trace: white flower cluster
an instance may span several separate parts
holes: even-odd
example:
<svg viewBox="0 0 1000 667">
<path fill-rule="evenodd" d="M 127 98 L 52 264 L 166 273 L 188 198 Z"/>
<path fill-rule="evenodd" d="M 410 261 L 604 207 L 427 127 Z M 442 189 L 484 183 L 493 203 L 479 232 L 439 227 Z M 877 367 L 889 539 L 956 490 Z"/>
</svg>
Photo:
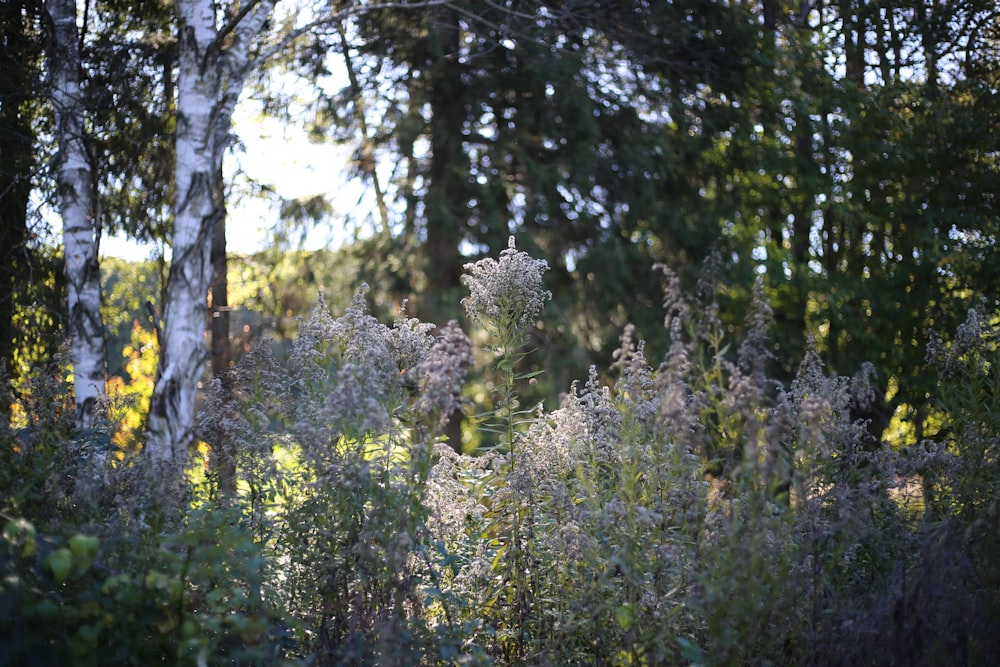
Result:
<svg viewBox="0 0 1000 667">
<path fill-rule="evenodd" d="M 455 320 L 451 320 L 442 330 L 429 351 L 419 363 L 410 371 L 415 379 L 419 390 L 419 397 L 415 406 L 418 413 L 438 415 L 437 428 L 443 428 L 452 412 L 460 405 L 462 388 L 466 372 L 473 362 L 470 340 Z"/>
<path fill-rule="evenodd" d="M 591 366 L 587 383 L 575 400 L 579 409 L 585 420 L 587 444 L 594 459 L 606 463 L 615 463 L 619 461 L 621 454 L 620 448 L 622 420 L 622 414 L 615 405 L 610 393 L 609 387 L 602 384 L 599 379 L 596 367 Z M 571 394 L 576 396 L 578 384 L 574 383 L 571 388 Z"/>
<path fill-rule="evenodd" d="M 966 319 L 957 329 L 950 342 L 945 342 L 937 331 L 930 330 L 927 348 L 927 359 L 930 364 L 937 367 L 945 376 L 949 376 L 971 371 L 976 374 L 984 367 L 977 359 L 984 349 L 997 339 L 999 329 L 995 324 L 991 324 L 985 313 L 985 301 L 968 310 Z"/>
<path fill-rule="evenodd" d="M 313 449 L 319 452 L 346 435 L 356 438 L 381 435 L 393 428 L 394 418 L 408 403 L 407 395 L 416 390 L 417 394 L 412 404 L 420 415 L 447 416 L 457 403 L 465 370 L 471 359 L 468 340 L 457 325 L 449 325 L 436 342 L 431 333 L 433 326 L 405 316 L 403 311 L 390 328 L 367 313 L 363 285 L 341 318 L 331 318 L 322 300 L 310 318 L 302 323 L 290 356 L 292 390 L 296 396 L 293 409 L 296 427 L 303 442 L 315 443 Z"/>
<path fill-rule="evenodd" d="M 501 252 L 499 260 L 487 258 L 465 265 L 463 280 L 471 294 L 461 301 L 468 314 L 473 318 L 501 323 L 513 323 L 521 330 L 532 322 L 541 311 L 546 300 L 552 297 L 551 292 L 543 289 L 541 276 L 548 268 L 547 261 L 532 258 L 529 254 L 516 249 L 515 240 L 511 235 L 507 249 Z"/>
</svg>

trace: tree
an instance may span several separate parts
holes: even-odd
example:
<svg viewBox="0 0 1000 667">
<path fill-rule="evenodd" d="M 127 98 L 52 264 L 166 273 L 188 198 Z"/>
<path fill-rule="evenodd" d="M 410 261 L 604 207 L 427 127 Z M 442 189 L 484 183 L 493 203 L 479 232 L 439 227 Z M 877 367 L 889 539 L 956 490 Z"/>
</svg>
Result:
<svg viewBox="0 0 1000 667">
<path fill-rule="evenodd" d="M 207 297 L 212 275 L 212 240 L 224 218 L 221 176 L 224 153 L 231 143 L 231 117 L 249 75 L 277 53 L 289 48 L 308 31 L 337 23 L 346 13 L 366 10 L 364 6 L 312 8 L 308 24 L 296 26 L 294 10 L 275 43 L 263 44 L 262 36 L 276 4 L 274 0 L 222 6 L 207 0 L 184 0 L 178 3 L 178 48 L 173 225 L 171 240 L 171 264 L 164 297 L 160 363 L 149 415 L 146 451 L 154 466 L 166 468 L 168 480 L 176 480 L 193 437 L 195 395 L 207 355 L 204 336 L 207 319 Z M 433 0 L 406 6 L 412 8 L 441 4 Z"/>
<path fill-rule="evenodd" d="M 166 287 L 158 372 L 148 420 L 147 454 L 155 466 L 162 467 L 169 483 L 175 482 L 193 437 L 195 396 L 206 358 L 205 333 L 207 318 L 207 296 L 211 278 L 211 242 L 220 217 L 219 189 L 215 186 L 229 140 L 231 117 L 253 63 L 250 49 L 274 7 L 273 0 L 232 6 L 223 15 L 211 0 L 181 0 L 178 4 L 178 48 L 176 158 L 174 181 L 174 227 L 171 239 L 171 265 Z"/>
<path fill-rule="evenodd" d="M 34 174 L 36 167 L 34 119 L 38 116 L 39 100 L 44 96 L 38 85 L 43 44 L 40 26 L 42 10 L 40 2 L 25 0 L 0 3 L 0 154 L 3 158 L 0 168 L 0 360 L 8 377 L 16 377 L 17 370 L 12 366 L 18 341 L 15 326 L 19 289 L 26 281 L 31 267 L 31 255 L 28 216 Z M 10 416 L 10 393 L 3 390 L 0 394 L 0 419 L 7 420 Z"/>
<path fill-rule="evenodd" d="M 631 318 L 651 326 L 659 294 L 651 265 L 658 261 L 691 266 L 704 256 L 719 232 L 719 222 L 700 208 L 705 163 L 698 158 L 728 127 L 731 93 L 742 86 L 754 49 L 752 16 L 742 9 L 715 2 L 684 2 L 658 8 L 626 2 L 567 8 L 554 3 L 532 2 L 513 9 L 469 0 L 412 18 L 390 8 L 365 14 L 351 25 L 357 46 L 351 57 L 357 66 L 382 75 L 366 80 L 366 105 L 358 105 L 356 89 L 327 101 L 320 117 L 368 126 L 377 122 L 362 117 L 366 108 L 379 108 L 377 130 L 362 133 L 374 161 L 398 165 L 385 191 L 395 196 L 395 208 L 403 222 L 392 226 L 421 249 L 425 260 L 408 282 L 427 286 L 419 301 L 425 315 L 441 322 L 458 313 L 442 309 L 458 286 L 462 254 L 499 251 L 511 230 L 520 232 L 554 264 L 550 279 L 563 297 L 563 331 L 545 333 L 552 344 L 560 337 L 570 349 L 571 330 L 580 331 L 590 352 L 609 355 L 622 325 Z M 656 326 L 642 327 L 655 336 Z"/>
<path fill-rule="evenodd" d="M 72 345 L 77 426 L 85 429 L 93 418 L 94 405 L 105 390 L 106 366 L 104 326 L 101 317 L 101 289 L 98 256 L 103 226 L 128 231 L 139 238 L 160 236 L 167 190 L 162 166 L 173 164 L 163 150 L 171 114 L 171 74 L 174 50 L 169 40 L 161 40 L 164 22 L 173 14 L 160 3 L 145 3 L 139 12 L 110 2 L 86 4 L 84 17 L 77 17 L 77 2 L 54 0 L 47 4 L 52 33 L 49 57 L 50 84 L 49 97 L 55 116 L 59 150 L 54 166 L 58 206 L 63 219 L 69 334 Z M 78 24 L 96 28 L 93 34 L 79 33 Z"/>
<path fill-rule="evenodd" d="M 6 192 L 11 197 L 4 211 L 12 216 L 4 229 L 11 236 L 3 248 L 13 254 L 3 268 L 22 278 L 21 291 L 42 285 L 41 273 L 29 265 L 28 237 L 25 215 L 31 185 L 38 185 L 44 206 L 53 206 L 63 218 L 62 278 L 55 287 L 65 292 L 66 303 L 55 307 L 58 322 L 67 321 L 74 375 L 77 428 L 90 426 L 96 402 L 105 391 L 106 363 L 98 257 L 102 229 L 127 229 L 141 236 L 150 236 L 149 211 L 162 199 L 163 186 L 153 186 L 155 168 L 137 180 L 138 166 L 162 163 L 149 147 L 149 135 L 162 135 L 162 124 L 150 130 L 157 84 L 168 90 L 170 63 L 166 62 L 166 78 L 150 77 L 149 48 L 136 48 L 156 42 L 156 31 L 136 30 L 129 20 L 145 27 L 166 15 L 161 5 L 145 2 L 139 12 L 112 2 L 88 3 L 79 17 L 77 2 L 52 1 L 4 3 L 3 19 L 17 21 L 8 45 L 10 55 L 4 81 L 10 85 L 3 109 L 9 116 L 7 139 L 11 166 L 16 170 Z M 35 127 L 41 127 L 39 136 L 50 135 L 56 139 L 54 157 L 46 142 L 36 140 Z M 18 322 L 13 311 L 3 322 Z M 43 53 L 47 58 L 44 69 L 40 66 Z M 14 298 L 3 301 L 13 309 Z M 16 354 L 4 354 L 5 359 L 16 359 Z M 155 119 L 163 120 L 168 114 L 160 113 Z M 4 341 L 13 341 L 4 331 Z M 50 113 L 54 124 L 47 126 Z M 134 210 L 145 209 L 138 217 Z"/>
<path fill-rule="evenodd" d="M 851 375 L 869 360 L 877 371 L 874 402 L 855 415 L 868 421 L 872 438 L 880 439 L 892 416 L 904 408 L 920 440 L 933 386 L 924 361 L 928 330 L 953 330 L 979 297 L 997 298 L 988 257 L 996 252 L 983 239 L 996 237 L 998 218 L 991 202 L 998 176 L 995 96 L 990 91 L 989 74 L 996 69 L 996 52 L 984 36 L 997 22 L 996 4 L 980 2 L 930 6 L 922 2 L 890 8 L 847 0 L 829 4 L 804 17 L 772 9 L 772 48 L 766 51 L 773 76 L 760 78 L 745 106 L 760 110 L 722 146 L 732 175 L 731 219 L 742 250 L 738 270 L 765 274 L 776 312 L 784 378 L 795 372 L 805 335 L 813 335 L 825 360 L 838 374 Z"/>
<path fill-rule="evenodd" d="M 68 304 L 68 327 L 72 350 L 77 428 L 88 428 L 93 421 L 98 400 L 106 393 L 106 362 L 104 328 L 101 313 L 101 289 L 98 256 L 101 231 L 97 211 L 96 178 L 86 144 L 85 109 L 80 73 L 82 66 L 75 0 L 49 0 L 47 7 L 52 27 L 52 44 L 49 61 L 52 105 L 54 109 L 59 147 L 56 164 L 56 181 L 59 207 L 63 222 L 63 236 Z"/>
</svg>

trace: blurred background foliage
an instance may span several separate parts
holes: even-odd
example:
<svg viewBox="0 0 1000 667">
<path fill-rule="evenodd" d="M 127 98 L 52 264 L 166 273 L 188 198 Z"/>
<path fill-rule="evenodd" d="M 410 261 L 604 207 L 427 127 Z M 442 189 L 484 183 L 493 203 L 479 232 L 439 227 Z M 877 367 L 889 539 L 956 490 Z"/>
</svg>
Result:
<svg viewBox="0 0 1000 667">
<path fill-rule="evenodd" d="M 868 615 L 960 627 L 974 582 L 996 591 L 997 389 L 995 327 L 1000 303 L 1000 11 L 993 0 L 907 0 L 576 2 L 453 0 L 419 10 L 383 6 L 292 40 L 256 78 L 247 99 L 267 117 L 300 129 L 332 152 L 324 168 L 363 184 L 359 205 L 343 211 L 325 194 L 290 197 L 236 169 L 226 186 L 227 205 L 257 196 L 273 203 L 273 229 L 260 252 L 225 256 L 232 368 L 265 339 L 283 364 L 304 318 L 321 298 L 334 313 L 344 312 L 362 282 L 371 314 L 386 323 L 405 311 L 437 325 L 458 318 L 480 349 L 484 337 L 460 311 L 462 264 L 499 253 L 513 233 L 520 248 L 548 262 L 552 302 L 532 329 L 522 372 L 545 370 L 519 393 L 520 406 L 554 405 L 591 366 L 608 370 L 625 325 L 632 324 L 654 369 L 682 336 L 663 321 L 684 315 L 657 263 L 669 267 L 683 290 L 707 305 L 691 328 L 718 324 L 720 340 L 743 341 L 757 285 L 774 311 L 765 356 L 768 379 L 790 386 L 811 348 L 826 374 L 849 378 L 870 361 L 873 401 L 853 403 L 851 418 L 867 428 L 856 444 L 876 452 L 882 440 L 903 457 L 934 443 L 937 464 L 911 471 L 920 507 L 874 517 L 897 532 L 870 544 L 879 575 L 903 591 L 868 602 Z M 62 647 L 24 645 L 0 658 L 37 664 L 102 655 L 125 665 L 169 655 L 175 663 L 200 664 L 243 646 L 248 662 L 271 663 L 290 641 L 259 580 L 258 561 L 273 544 L 247 537 L 246 517 L 228 508 L 173 517 L 107 514 L 120 497 L 142 494 L 141 480 L 120 480 L 93 507 L 79 500 L 85 461 L 109 454 L 125 462 L 140 447 L 154 377 L 171 216 L 176 45 L 173 3 L 93 1 L 83 40 L 88 149 L 96 166 L 102 230 L 154 244 L 148 261 L 102 258 L 109 382 L 108 423 L 95 433 L 74 431 L 65 355 L 65 289 L 61 252 L 52 230 L 53 113 L 46 100 L 44 65 L 49 29 L 41 0 L 12 0 L 0 4 L 0 254 L 0 513 L 9 530 L 0 546 L 5 579 L 0 611 L 30 610 L 1 628 L 11 636 L 34 637 L 50 628 Z M 496 409 L 496 374 L 484 354 L 466 386 L 467 414 L 452 422 L 449 439 L 469 452 L 497 444 L 473 415 Z M 738 551 L 768 542 L 768 533 L 752 532 L 715 564 L 744 576 Z M 703 658 L 694 635 L 669 639 L 673 657 L 696 663 Z M 971 311 L 981 324 L 976 346 L 963 346 L 961 334 L 939 349 L 933 335 L 967 331 Z M 726 609 L 706 603 L 726 650 L 735 650 Z M 736 623 L 753 623 L 763 591 L 732 612 Z M 921 633 L 896 624 L 897 665 L 914 656 L 901 642 Z M 274 16 L 267 40 L 288 35 L 295 11 Z M 318 228 L 339 239 L 321 250 L 297 242 Z M 877 549 L 910 557 L 919 586 L 906 590 L 907 569 Z M 623 605 L 614 619 L 628 636 L 634 608 Z M 305 518 L 292 546 L 305 549 L 312 537 Z M 75 535 L 102 535 L 97 560 L 90 544 Z M 199 541 L 200 530 L 218 536 L 216 547 Z M 450 635 L 440 649 L 459 651 L 461 642 Z M 935 617 L 931 602 L 943 599 L 946 617 Z M 229 220 L 229 234 L 241 233 L 242 219 Z M 853 637 L 844 625 L 829 641 Z M 697 461 L 699 474 L 718 462 Z M 707 592 L 732 599 L 725 587 Z M 720 356 L 736 362 L 735 346 Z"/>
<path fill-rule="evenodd" d="M 924 353 L 929 329 L 952 330 L 982 298 L 993 313 L 997 303 L 998 82 L 1000 71 L 996 6 L 984 0 L 934 5 L 918 0 L 889 3 L 682 0 L 654 5 L 626 1 L 594 6 L 526 1 L 508 5 L 462 0 L 414 12 L 394 6 L 365 12 L 292 41 L 254 81 L 249 100 L 268 117 L 306 130 L 312 142 L 349 148 L 349 163 L 326 165 L 364 184 L 365 192 L 353 210 L 335 209 L 324 193 L 289 198 L 237 169 L 227 188 L 230 209 L 239 198 L 260 196 L 275 203 L 272 245 L 253 256 L 228 256 L 233 362 L 257 337 L 288 339 L 321 290 L 330 305 L 346 304 L 357 284 L 368 282 L 374 313 L 388 320 L 406 299 L 408 312 L 438 325 L 461 317 L 459 277 L 463 263 L 500 251 L 514 232 L 521 247 L 550 262 L 551 317 L 535 330 L 533 344 L 546 371 L 534 390 L 553 400 L 593 363 L 606 363 L 625 324 L 632 323 L 656 359 L 668 349 L 656 262 L 672 267 L 689 290 L 709 256 L 717 257 L 720 315 L 734 331 L 740 328 L 755 280 L 761 280 L 775 312 L 774 372 L 783 379 L 793 377 L 811 337 L 831 372 L 853 374 L 866 360 L 875 364 L 878 399 L 865 415 L 877 440 L 893 420 L 919 441 L 933 425 Z M 147 2 L 140 13 L 124 13 L 118 2 L 89 6 L 94 29 L 85 34 L 89 122 L 104 229 L 162 245 L 168 237 L 174 91 L 169 66 L 177 58 L 170 6 Z M 43 209 L 51 192 L 44 137 L 51 119 L 42 88 L 29 86 L 43 58 L 46 23 L 38 1 L 6 3 L 3 17 L 11 26 L 3 75 L 3 134 L 11 143 L 4 177 L 29 189 L 0 188 L 11 257 L 0 300 L 11 314 L 9 329 L 0 329 L 0 346 L 14 381 L 56 348 L 64 323 L 58 252 L 45 242 Z M 166 270 L 163 251 L 157 261 L 135 264 L 108 257 L 103 264 L 110 376 L 122 376 L 134 321 L 153 331 Z M 321 227 L 347 230 L 329 250 L 301 249 L 295 240 Z M 267 39 L 280 39 L 292 24 L 279 12 Z"/>
</svg>

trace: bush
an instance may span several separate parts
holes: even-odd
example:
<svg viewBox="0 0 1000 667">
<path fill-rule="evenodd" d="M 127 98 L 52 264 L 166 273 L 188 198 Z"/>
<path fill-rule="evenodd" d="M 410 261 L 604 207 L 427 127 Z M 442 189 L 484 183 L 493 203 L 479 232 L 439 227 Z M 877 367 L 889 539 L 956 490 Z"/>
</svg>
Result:
<svg viewBox="0 0 1000 667">
<path fill-rule="evenodd" d="M 144 665 L 162 663 L 183 665 L 280 664 L 284 634 L 279 618 L 268 609 L 262 591 L 260 552 L 240 526 L 239 515 L 206 505 L 190 513 L 183 533 L 106 540 L 80 534 L 65 539 L 60 536 L 41 536 L 27 520 L 7 521 L 0 556 L 5 576 L 0 597 L 2 647 L 0 665 Z"/>
</svg>

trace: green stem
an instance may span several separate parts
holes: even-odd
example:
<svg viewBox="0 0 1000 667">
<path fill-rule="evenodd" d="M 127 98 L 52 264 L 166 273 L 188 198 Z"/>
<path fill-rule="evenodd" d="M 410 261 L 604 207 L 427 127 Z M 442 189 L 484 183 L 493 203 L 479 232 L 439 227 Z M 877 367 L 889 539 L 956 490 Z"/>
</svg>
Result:
<svg viewBox="0 0 1000 667">
<path fill-rule="evenodd" d="M 528 610 L 527 585 L 525 567 L 527 561 L 522 546 L 522 499 L 518 496 L 512 496 L 511 558 L 512 578 L 515 594 L 512 621 L 516 630 L 516 644 L 514 649 L 517 654 L 522 655 L 525 647 L 526 637 L 524 625 Z M 501 333 L 501 353 L 500 368 L 503 384 L 504 415 L 506 423 L 506 438 L 509 455 L 508 477 L 514 471 L 517 464 L 515 412 L 515 373 L 516 351 L 523 342 L 520 333 L 515 326 L 504 327 Z"/>
</svg>

